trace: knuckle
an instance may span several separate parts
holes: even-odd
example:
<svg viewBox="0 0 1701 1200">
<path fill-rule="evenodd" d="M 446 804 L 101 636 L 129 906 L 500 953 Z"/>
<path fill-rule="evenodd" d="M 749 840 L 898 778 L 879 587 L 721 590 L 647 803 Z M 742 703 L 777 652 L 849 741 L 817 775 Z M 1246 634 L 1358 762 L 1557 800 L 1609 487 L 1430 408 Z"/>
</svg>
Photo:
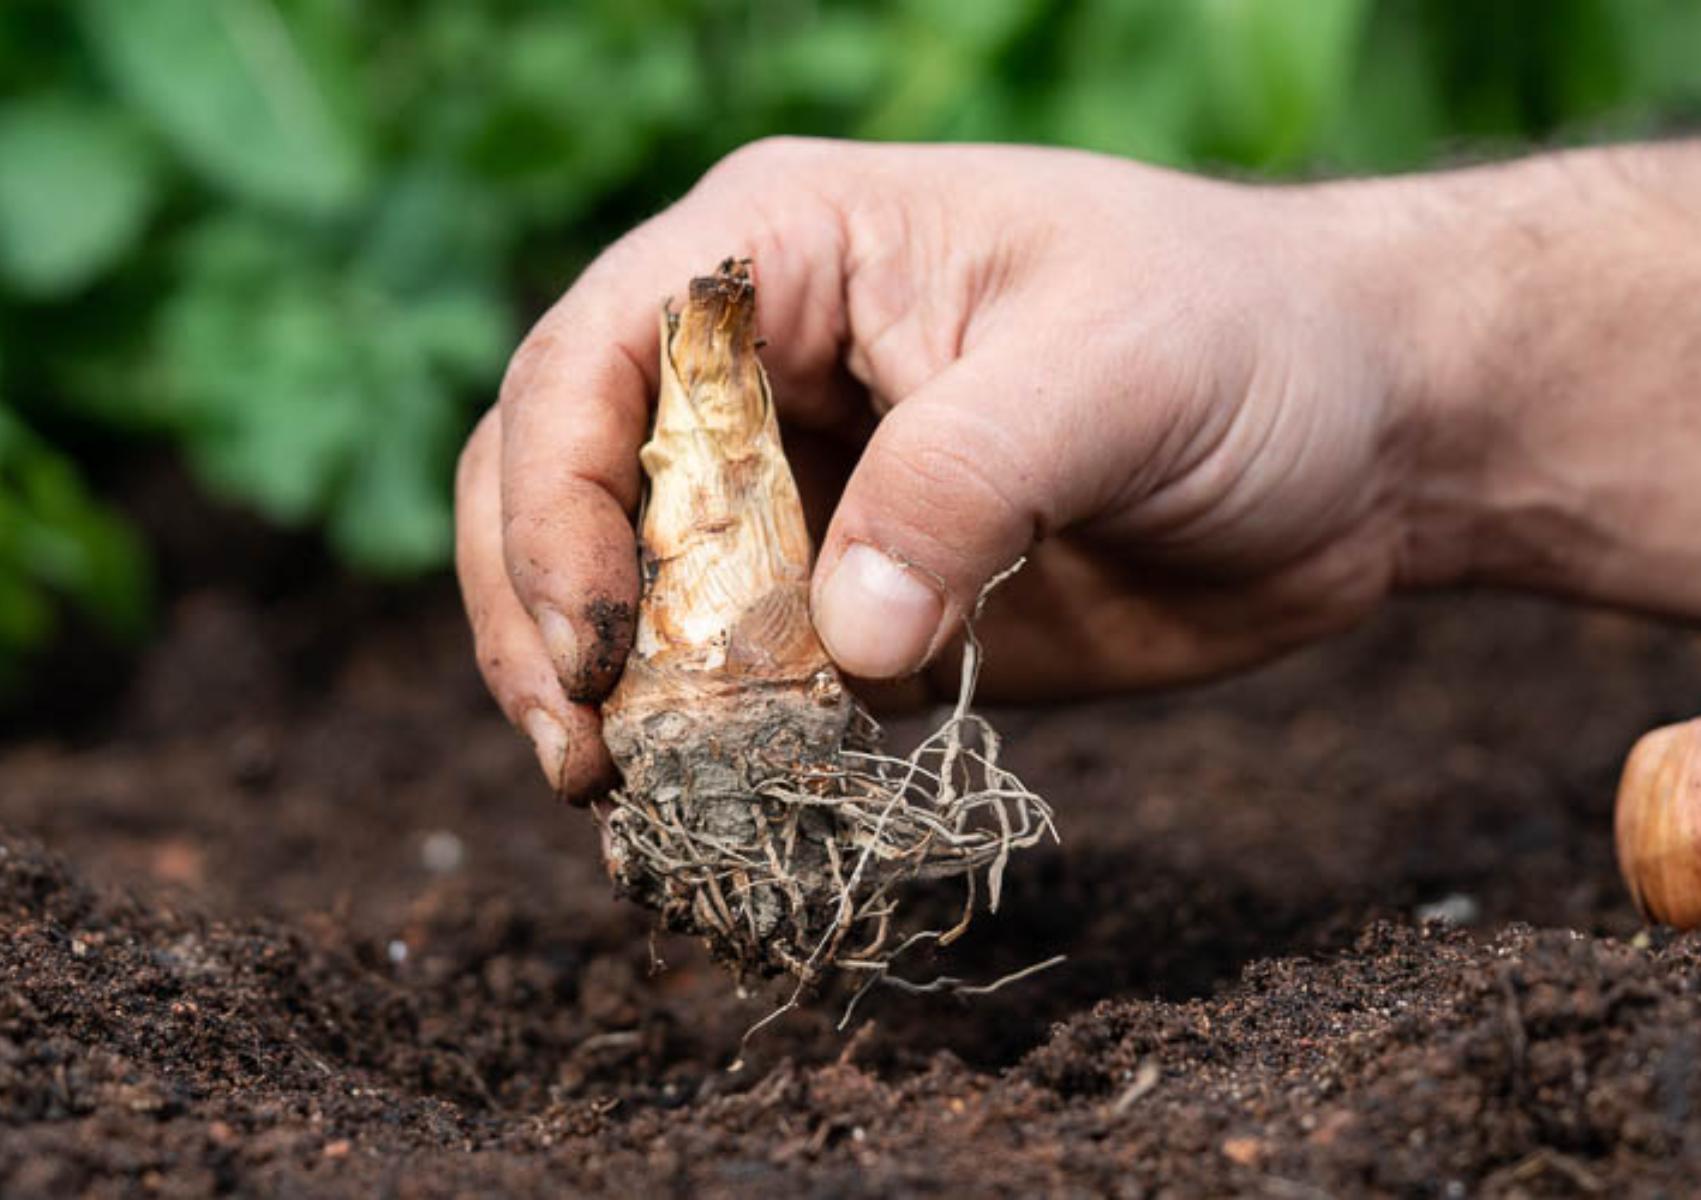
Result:
<svg viewBox="0 0 1701 1200">
<path fill-rule="evenodd" d="M 570 522 L 551 512 L 521 510 L 505 514 L 502 522 L 503 558 L 509 584 L 524 605 L 530 606 L 565 590 L 565 582 L 558 572 L 563 556 L 561 547 L 570 544 L 573 535 Z"/>
<path fill-rule="evenodd" d="M 556 346 L 556 338 L 552 330 L 550 320 L 547 314 L 522 341 L 511 356 L 504 373 L 499 390 L 499 404 L 512 404 L 529 391 L 544 369 Z"/>
<path fill-rule="evenodd" d="M 557 517 L 547 511 L 535 511 L 529 507 L 514 509 L 503 513 L 502 532 L 504 547 L 509 557 L 511 572 L 517 560 L 526 560 L 547 549 L 566 533 Z"/>
<path fill-rule="evenodd" d="M 974 517 L 980 527 L 994 522 L 1004 524 L 1024 517 L 1025 508 L 1016 497 L 1017 471 L 980 437 L 977 430 L 959 430 L 948 426 L 909 438 L 894 454 L 895 467 L 908 476 L 907 483 L 923 500 L 946 512 Z"/>
<path fill-rule="evenodd" d="M 991 556 L 1013 556 L 1028 548 L 1040 524 L 1031 507 L 1022 500 L 1018 473 L 994 451 L 954 430 L 930 430 L 892 446 L 877 487 L 892 521 L 902 530 L 907 539 L 949 578 L 958 579 Z"/>
<path fill-rule="evenodd" d="M 762 180 L 772 172 L 794 166 L 807 157 L 816 144 L 812 139 L 786 135 L 770 135 L 746 143 L 724 156 L 703 177 L 703 184 L 713 185 L 750 180 Z"/>
<path fill-rule="evenodd" d="M 463 446 L 457 458 L 455 473 L 455 483 L 456 495 L 464 500 L 475 488 L 490 465 L 496 427 L 496 411 L 493 407 L 484 414 Z"/>
<path fill-rule="evenodd" d="M 477 640 L 476 661 L 480 672 L 488 688 L 500 701 L 506 661 L 504 655 L 486 636 Z"/>
<path fill-rule="evenodd" d="M 475 616 L 472 622 L 476 664 L 488 690 L 505 710 L 508 706 L 508 683 L 512 665 L 511 649 L 491 630 L 489 621 Z"/>
<path fill-rule="evenodd" d="M 581 276 L 581 282 L 619 277 L 630 272 L 655 254 L 658 224 L 666 213 L 635 225 L 616 240 L 606 246 Z"/>
<path fill-rule="evenodd" d="M 521 713 L 538 702 L 539 689 L 534 678 L 534 668 L 526 661 L 525 647 L 521 639 L 497 628 L 493 620 L 474 622 L 475 662 L 487 689 L 498 706 L 511 721 L 516 721 Z"/>
</svg>

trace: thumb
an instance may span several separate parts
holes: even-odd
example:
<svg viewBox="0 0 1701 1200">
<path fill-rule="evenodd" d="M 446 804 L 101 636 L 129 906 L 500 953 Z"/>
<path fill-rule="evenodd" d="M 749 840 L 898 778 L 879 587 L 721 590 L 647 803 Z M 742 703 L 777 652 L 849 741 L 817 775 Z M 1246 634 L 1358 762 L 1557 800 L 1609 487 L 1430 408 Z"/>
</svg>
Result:
<svg viewBox="0 0 1701 1200">
<path fill-rule="evenodd" d="M 1069 515 L 1059 483 L 1063 457 L 1044 396 L 1013 394 L 1013 376 L 961 359 L 883 417 L 845 488 L 814 574 L 812 601 L 816 627 L 829 653 L 849 674 L 871 679 L 895 678 L 919 670 L 954 632 L 989 580 L 1028 550 L 1035 540 Z"/>
</svg>

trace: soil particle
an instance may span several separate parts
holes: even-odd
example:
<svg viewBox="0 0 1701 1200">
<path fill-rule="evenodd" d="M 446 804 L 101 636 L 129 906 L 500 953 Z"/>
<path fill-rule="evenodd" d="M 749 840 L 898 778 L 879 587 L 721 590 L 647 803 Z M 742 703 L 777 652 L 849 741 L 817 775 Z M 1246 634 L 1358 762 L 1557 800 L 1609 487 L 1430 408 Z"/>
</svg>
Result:
<svg viewBox="0 0 1701 1200">
<path fill-rule="evenodd" d="M 618 679 L 632 643 L 636 619 L 634 606 L 628 602 L 599 597 L 591 601 L 584 609 L 584 618 L 594 635 L 590 650 L 585 656 L 579 676 L 569 690 L 569 698 L 578 703 L 594 702 L 607 695 Z"/>
</svg>

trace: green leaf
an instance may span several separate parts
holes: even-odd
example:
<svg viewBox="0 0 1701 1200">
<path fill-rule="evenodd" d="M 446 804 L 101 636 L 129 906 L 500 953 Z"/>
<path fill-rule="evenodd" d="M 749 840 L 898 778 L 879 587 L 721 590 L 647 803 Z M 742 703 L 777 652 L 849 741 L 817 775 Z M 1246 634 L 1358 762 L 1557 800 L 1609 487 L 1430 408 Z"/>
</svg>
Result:
<svg viewBox="0 0 1701 1200">
<path fill-rule="evenodd" d="M 214 223 L 194 238 L 184 259 L 185 286 L 164 311 L 157 338 L 155 419 L 184 443 L 202 480 L 221 495 L 252 505 L 275 521 L 297 525 L 325 521 L 336 546 L 356 564 L 387 573 L 412 572 L 446 562 L 451 540 L 449 496 L 453 457 L 466 424 L 456 388 L 471 382 L 491 396 L 513 332 L 504 303 L 478 277 L 448 276 L 398 293 L 390 255 L 351 269 L 326 255 L 325 246 L 267 222 L 248 219 Z"/>
<path fill-rule="evenodd" d="M 1446 126 L 1442 94 L 1443 84 L 1433 27 L 1408 9 L 1383 6 L 1372 19 L 1357 54 L 1349 102 L 1339 106 L 1329 127 L 1318 137 L 1317 160 L 1324 169 L 1353 171 L 1411 169 L 1429 160 L 1440 146 Z"/>
<path fill-rule="evenodd" d="M 889 41 L 895 52 L 891 69 L 892 87 L 860 122 L 859 135 L 876 139 L 959 138 L 965 109 L 983 108 L 982 104 L 965 105 L 965 98 L 984 101 L 994 87 L 1000 58 L 1043 11 L 1040 0 L 996 0 L 967 4 L 954 0 L 903 0 L 893 21 L 898 25 Z"/>
<path fill-rule="evenodd" d="M 1701 95 L 1701 79 L 1694 67 L 1701 58 L 1701 8 L 1691 0 L 1643 0 L 1635 4 L 1612 4 L 1607 13 L 1620 27 L 1629 62 L 1632 94 L 1644 106 L 1680 100 L 1692 105 Z"/>
<path fill-rule="evenodd" d="M 1313 151 L 1317 135 L 1346 101 L 1357 47 L 1371 11 L 1367 0 L 1211 0 L 1195 10 L 1203 22 L 1199 43 L 1209 72 L 1203 90 L 1217 119 L 1220 144 L 1210 149 L 1251 167 L 1293 167 Z"/>
<path fill-rule="evenodd" d="M 68 601 L 110 636 L 130 640 L 140 634 L 148 617 L 150 589 L 145 555 L 131 529 L 90 495 L 70 459 L 55 450 L 0 405 L 0 685 L 11 681 L 20 657 L 51 639 L 57 628 L 57 608 Z"/>
<path fill-rule="evenodd" d="M 917 23 L 937 31 L 972 53 L 986 53 L 996 50 L 1022 31 L 1039 13 L 1042 6 L 1038 0 L 979 0 L 975 3 L 963 3 L 959 0 L 904 0 L 896 6 Z"/>
<path fill-rule="evenodd" d="M 1042 139 L 1166 164 L 1185 165 L 1192 160 L 1200 96 L 1196 22 L 1188 8 L 1150 0 L 1116 6 L 1096 5 L 1075 16 L 1062 41 L 1062 72 L 1039 133 Z"/>
<path fill-rule="evenodd" d="M 118 87 L 153 123 L 190 166 L 216 185 L 248 198 L 292 211 L 317 214 L 343 212 L 361 198 L 368 169 L 361 149 L 336 112 L 312 63 L 271 0 L 83 0 L 79 10 L 93 48 Z"/>
<path fill-rule="evenodd" d="M 470 284 L 448 285 L 409 300 L 396 314 L 395 333 L 424 361 L 441 368 L 445 376 L 455 382 L 482 386 L 492 397 L 508 354 L 513 346 L 513 324 L 506 307 L 491 290 Z"/>
<path fill-rule="evenodd" d="M 491 39 L 495 72 L 479 86 L 475 125 L 464 143 L 467 164 L 524 207 L 555 222 L 571 215 L 643 168 L 648 151 L 660 133 L 701 110 L 702 81 L 688 31 L 661 25 L 639 38 L 623 38 L 571 8 L 539 8 Z"/>
<path fill-rule="evenodd" d="M 390 575 L 411 574 L 446 562 L 453 535 L 449 477 L 459 426 L 452 397 L 412 356 L 406 342 L 382 342 L 374 375 L 385 391 L 373 397 L 375 410 L 384 415 L 368 431 L 360 460 L 339 496 L 329 525 L 332 542 L 346 558 L 368 569 Z"/>
<path fill-rule="evenodd" d="M 751 46 L 746 75 L 751 92 L 764 104 L 777 105 L 803 99 L 842 104 L 871 101 L 890 71 L 895 48 L 889 25 L 866 13 L 828 11 L 793 29 L 784 30 Z"/>
<path fill-rule="evenodd" d="M 491 189 L 441 163 L 424 162 L 399 166 L 378 197 L 361 240 L 357 267 L 385 289 L 400 294 L 414 294 L 440 286 L 444 278 L 495 277 L 514 236 L 499 199 Z"/>
<path fill-rule="evenodd" d="M 55 298 L 80 288 L 106 270 L 137 243 L 155 199 L 157 174 L 152 148 L 118 113 L 68 96 L 50 95 L 0 105 L 0 274 L 11 288 L 30 297 Z"/>
<path fill-rule="evenodd" d="M 213 224 L 195 239 L 185 260 L 186 284 L 161 313 L 158 370 L 164 389 L 156 401 L 159 419 L 186 442 L 196 467 L 218 492 L 250 502 L 273 521 L 303 524 L 323 510 L 362 432 L 363 381 L 358 359 L 357 330 L 334 283 L 313 271 L 307 245 L 283 230 L 260 222 L 233 221 Z"/>
</svg>

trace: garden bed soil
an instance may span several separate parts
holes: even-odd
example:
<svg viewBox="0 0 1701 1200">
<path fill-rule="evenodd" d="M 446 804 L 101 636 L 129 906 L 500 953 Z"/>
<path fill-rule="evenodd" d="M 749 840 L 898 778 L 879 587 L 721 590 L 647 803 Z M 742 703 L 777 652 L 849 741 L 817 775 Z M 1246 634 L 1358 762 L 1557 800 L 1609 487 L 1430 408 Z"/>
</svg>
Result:
<svg viewBox="0 0 1701 1200">
<path fill-rule="evenodd" d="M 949 956 L 911 968 L 986 980 L 1059 952 L 1068 963 L 983 998 L 914 997 L 877 989 L 842 1033 L 836 996 L 770 1026 L 739 1056 L 740 1037 L 775 997 L 740 994 L 694 945 L 649 935 L 645 915 L 612 899 L 589 817 L 548 797 L 528 752 L 484 697 L 450 588 L 387 592 L 233 562 L 227 572 L 176 573 L 160 639 L 127 677 L 68 675 L 84 697 L 0 743 L 0 1194 L 397 1196 L 1074 1194 L 1159 1195 L 1686 1195 L 1701 1175 L 1701 948 L 1693 939 L 1641 932 L 1611 862 L 1610 805 L 1618 762 L 1642 728 L 1701 710 L 1701 651 L 1690 634 L 1504 596 L 1404 601 L 1356 633 L 1233 683 L 1113 704 L 998 713 L 1015 767 L 1057 805 L 1065 844 L 1012 865 L 1001 915 L 983 918 Z"/>
</svg>

